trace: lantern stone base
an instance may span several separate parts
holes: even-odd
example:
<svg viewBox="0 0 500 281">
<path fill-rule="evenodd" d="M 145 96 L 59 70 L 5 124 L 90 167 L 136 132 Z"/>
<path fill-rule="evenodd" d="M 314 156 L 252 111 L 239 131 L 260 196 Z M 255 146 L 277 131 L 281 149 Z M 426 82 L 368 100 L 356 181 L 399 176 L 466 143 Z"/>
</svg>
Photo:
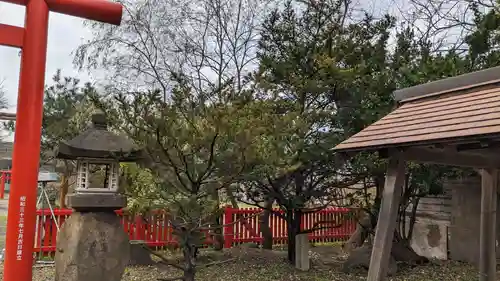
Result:
<svg viewBox="0 0 500 281">
<path fill-rule="evenodd" d="M 130 248 L 128 236 L 124 231 L 119 217 L 112 212 L 74 212 L 64 223 L 57 237 L 57 249 L 55 259 L 56 274 L 55 275 L 55 281 L 120 281 L 130 258 Z"/>
<path fill-rule="evenodd" d="M 66 201 L 67 206 L 76 210 L 77 211 L 96 211 L 115 210 L 123 208 L 127 205 L 127 200 L 125 196 L 120 194 L 112 193 L 75 193 L 67 196 Z"/>
</svg>

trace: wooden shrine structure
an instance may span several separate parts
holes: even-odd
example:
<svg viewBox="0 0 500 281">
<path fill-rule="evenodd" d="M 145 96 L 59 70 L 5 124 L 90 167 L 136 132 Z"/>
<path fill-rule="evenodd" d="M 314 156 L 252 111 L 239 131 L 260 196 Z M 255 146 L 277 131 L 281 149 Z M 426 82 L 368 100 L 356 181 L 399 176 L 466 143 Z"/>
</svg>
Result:
<svg viewBox="0 0 500 281">
<path fill-rule="evenodd" d="M 379 120 L 335 147 L 336 151 L 348 157 L 362 151 L 378 152 L 380 156 L 388 159 L 387 173 L 368 275 L 368 281 L 380 281 L 386 278 L 392 243 L 397 217 L 397 212 L 405 177 L 405 163 L 409 161 L 475 168 L 480 169 L 482 179 L 481 200 L 479 281 L 496 281 L 496 228 L 497 190 L 500 162 L 500 66 L 480 71 L 441 80 L 396 91 L 394 95 L 399 107 Z"/>
</svg>

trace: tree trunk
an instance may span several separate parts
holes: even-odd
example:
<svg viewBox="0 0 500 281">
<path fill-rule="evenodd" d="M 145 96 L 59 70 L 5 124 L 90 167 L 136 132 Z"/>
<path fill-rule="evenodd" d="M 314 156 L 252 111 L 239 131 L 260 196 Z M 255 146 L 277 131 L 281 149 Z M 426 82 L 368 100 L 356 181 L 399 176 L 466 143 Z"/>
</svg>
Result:
<svg viewBox="0 0 500 281">
<path fill-rule="evenodd" d="M 370 215 L 363 211 L 358 221 L 356 229 L 347 242 L 343 245 L 343 249 L 350 254 L 353 250 L 358 248 L 362 246 L 372 230 L 372 223 Z"/>
<path fill-rule="evenodd" d="M 295 261 L 295 237 L 294 232 L 295 232 L 294 228 L 293 211 L 288 211 L 288 209 L 286 213 L 287 231 L 287 249 L 288 261 L 293 264 Z"/>
<path fill-rule="evenodd" d="M 59 207 L 59 208 L 64 209 L 66 208 L 66 204 L 65 199 L 68 193 L 69 186 L 68 177 L 67 175 L 62 175 L 60 185 Z"/>
<path fill-rule="evenodd" d="M 358 223 L 355 231 L 344 245 L 344 250 L 350 253 L 355 249 L 362 247 L 366 241 L 366 239 L 370 237 L 370 234 L 374 233 L 378 218 L 378 214 L 380 206 L 380 198 L 376 198 L 369 213 L 363 211 L 361 217 L 358 221 Z"/>
<path fill-rule="evenodd" d="M 221 221 L 221 217 L 219 216 L 218 215 L 215 219 L 214 223 L 215 225 L 215 229 L 214 234 L 215 232 L 214 239 L 214 250 L 218 251 L 222 251 L 223 249 L 224 243 L 224 239 Z"/>
<path fill-rule="evenodd" d="M 260 229 L 263 237 L 263 241 L 262 248 L 265 249 L 272 250 L 273 242 L 273 236 L 272 231 L 269 225 L 270 219 L 272 215 L 272 211 L 273 200 L 271 199 L 272 200 L 267 200 L 264 207 L 265 207 L 264 211 L 261 215 L 259 219 L 260 221 Z"/>
<path fill-rule="evenodd" d="M 183 280 L 186 281 L 195 281 L 195 273 L 196 273 L 194 253 L 195 253 L 195 247 L 190 245 L 185 245 L 183 250 L 184 266 L 184 271 Z"/>
<path fill-rule="evenodd" d="M 291 223 L 288 223 L 288 228 L 287 247 L 287 255 L 289 263 L 294 264 L 295 264 L 295 235 L 292 233 L 294 232 L 293 227 Z"/>
<path fill-rule="evenodd" d="M 300 227 L 302 214 L 300 210 L 295 210 L 290 211 L 287 211 L 287 215 L 286 213 L 287 218 L 288 234 L 287 232 L 288 238 L 288 243 L 287 247 L 288 261 L 292 264 L 294 265 L 295 263 L 296 258 L 295 254 L 296 246 L 295 240 L 297 235 L 300 233 L 301 229 Z"/>
<path fill-rule="evenodd" d="M 234 194 L 233 186 L 229 185 L 225 187 L 226 194 L 228 197 L 231 203 L 231 206 L 236 209 L 239 208 L 238 203 Z"/>
<path fill-rule="evenodd" d="M 419 256 L 405 241 L 398 241 L 397 242 L 395 238 L 392 243 L 390 268 L 389 271 L 391 276 L 396 273 L 398 269 L 396 262 L 401 262 L 412 265 L 418 264 L 418 265 L 427 263 L 429 260 L 423 256 Z M 353 250 L 347 259 L 343 264 L 343 272 L 350 272 L 351 269 L 359 267 L 369 268 L 371 256 L 373 249 L 371 245 L 364 245 L 364 246 Z"/>
<path fill-rule="evenodd" d="M 214 237 L 213 244 L 214 250 L 218 251 L 222 251 L 224 246 L 224 239 L 222 225 L 221 219 L 222 215 L 218 215 L 214 217 L 213 223 L 215 228 L 214 233 Z M 214 188 L 214 191 L 213 191 L 211 196 L 213 200 L 217 202 L 216 207 L 214 211 L 216 214 L 219 213 L 220 209 L 220 202 L 219 193 L 218 189 Z"/>
<path fill-rule="evenodd" d="M 404 240 L 397 241 L 393 241 L 391 253 L 395 260 L 399 262 L 403 262 L 411 264 L 423 264 L 428 262 L 429 260 L 425 257 L 418 255 L 409 244 L 409 242 L 403 239 Z"/>
</svg>

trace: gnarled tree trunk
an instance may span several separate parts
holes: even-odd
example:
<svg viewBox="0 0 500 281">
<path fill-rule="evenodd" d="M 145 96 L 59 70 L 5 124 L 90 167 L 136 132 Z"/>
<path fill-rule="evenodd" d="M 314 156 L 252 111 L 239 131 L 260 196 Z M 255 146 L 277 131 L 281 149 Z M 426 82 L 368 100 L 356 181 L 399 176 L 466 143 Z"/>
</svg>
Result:
<svg viewBox="0 0 500 281">
<path fill-rule="evenodd" d="M 259 219 L 260 223 L 260 228 L 263 238 L 262 248 L 265 249 L 271 250 L 273 245 L 273 236 L 272 231 L 269 225 L 270 219 L 272 215 L 272 210 L 273 200 L 271 199 L 266 201 L 264 208 L 265 206 L 265 208 Z"/>
<path fill-rule="evenodd" d="M 366 239 L 376 228 L 378 217 L 378 213 L 381 200 L 382 190 L 384 183 L 380 178 L 375 180 L 377 189 L 375 201 L 371 210 L 371 214 L 366 213 L 360 220 L 357 229 L 346 244 L 346 250 L 350 253 L 349 257 L 344 264 L 344 271 L 349 271 L 351 268 L 360 266 L 367 267 L 370 263 L 371 253 L 372 249 L 371 245 L 365 245 Z M 420 264 L 428 262 L 428 259 L 417 254 L 411 247 L 409 241 L 411 237 L 400 233 L 401 229 L 405 229 L 397 226 L 395 230 L 391 253 L 392 267 L 397 267 L 395 262 L 403 262 L 413 264 Z M 400 220 L 406 219 L 406 214 L 405 210 L 400 210 L 399 213 L 403 215 L 398 218 L 398 223 L 407 223 Z M 404 208 L 408 205 L 407 202 L 400 202 L 400 209 Z M 363 225 L 368 225 L 370 228 L 364 228 Z M 409 220 L 414 223 L 415 219 L 413 218 Z M 416 216 L 415 212 L 413 212 L 412 216 Z M 404 195 L 403 198 L 408 199 Z"/>
<path fill-rule="evenodd" d="M 192 245 L 188 245 L 184 247 L 183 246 L 184 267 L 184 272 L 183 279 L 181 280 L 188 281 L 195 281 L 195 276 L 196 272 L 195 261 L 194 254 L 195 256 L 195 249 Z"/>
<path fill-rule="evenodd" d="M 353 250 L 362 246 L 369 235 L 372 231 L 372 223 L 370 215 L 363 211 L 360 216 L 358 220 L 357 226 L 355 232 L 351 236 L 348 241 L 344 243 L 343 248 L 346 252 L 350 254 Z"/>
</svg>

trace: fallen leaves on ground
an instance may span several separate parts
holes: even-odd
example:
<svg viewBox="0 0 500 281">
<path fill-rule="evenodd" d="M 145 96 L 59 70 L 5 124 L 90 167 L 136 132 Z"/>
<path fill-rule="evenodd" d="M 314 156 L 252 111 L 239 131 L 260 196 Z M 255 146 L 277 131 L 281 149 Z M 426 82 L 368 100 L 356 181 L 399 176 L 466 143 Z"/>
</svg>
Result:
<svg viewBox="0 0 500 281">
<path fill-rule="evenodd" d="M 361 281 L 366 280 L 366 270 L 360 269 L 352 274 L 344 274 L 339 271 L 342 259 L 334 256 L 316 255 L 311 255 L 312 261 L 312 269 L 308 272 L 301 272 L 287 264 L 285 252 L 279 251 L 273 251 L 245 248 L 234 248 L 221 253 L 205 251 L 199 262 L 207 263 L 230 259 L 231 261 L 206 268 L 200 269 L 197 274 L 197 280 L 226 281 Z M 477 269 L 467 264 L 449 261 L 451 262 L 435 262 L 429 265 L 412 267 L 401 267 L 400 271 L 397 276 L 391 277 L 388 281 L 478 281 Z M 166 278 L 180 276 L 180 271 L 161 265 L 159 266 L 135 267 L 127 268 L 122 281 L 154 281 L 158 278 Z M 54 281 L 54 267 L 45 267 L 43 268 L 35 268 L 33 274 L 33 281 Z"/>
</svg>

